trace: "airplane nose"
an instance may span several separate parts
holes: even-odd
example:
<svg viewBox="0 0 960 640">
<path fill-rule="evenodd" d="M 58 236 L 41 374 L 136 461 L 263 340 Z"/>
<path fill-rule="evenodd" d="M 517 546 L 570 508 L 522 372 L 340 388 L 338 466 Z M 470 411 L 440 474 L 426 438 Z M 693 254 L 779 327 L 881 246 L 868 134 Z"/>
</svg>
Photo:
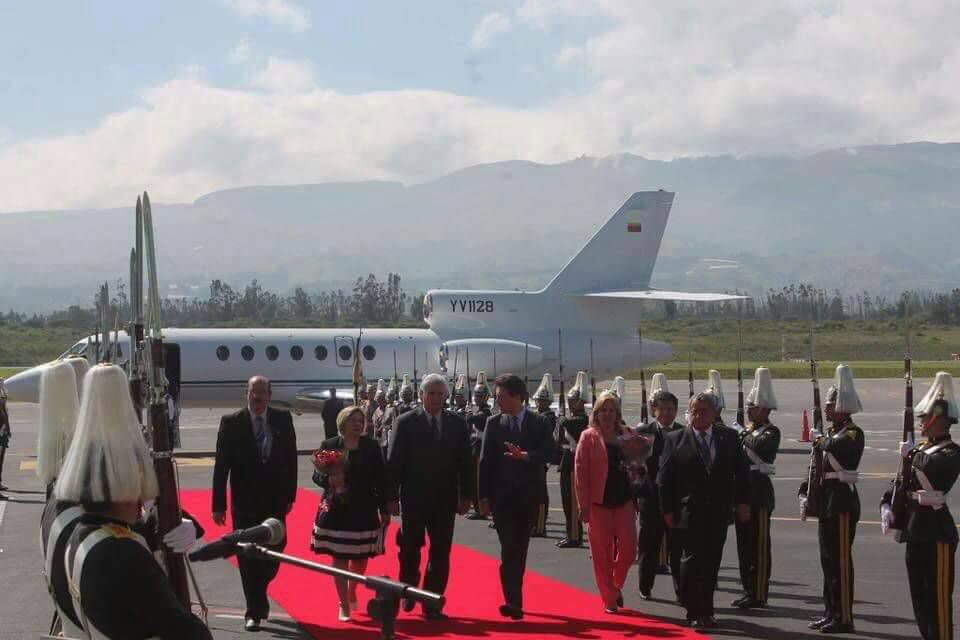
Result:
<svg viewBox="0 0 960 640">
<path fill-rule="evenodd" d="M 39 403 L 39 391 L 42 366 L 37 366 L 18 373 L 11 377 L 6 379 L 2 383 L 7 395 L 8 402 L 14 402 Z"/>
</svg>

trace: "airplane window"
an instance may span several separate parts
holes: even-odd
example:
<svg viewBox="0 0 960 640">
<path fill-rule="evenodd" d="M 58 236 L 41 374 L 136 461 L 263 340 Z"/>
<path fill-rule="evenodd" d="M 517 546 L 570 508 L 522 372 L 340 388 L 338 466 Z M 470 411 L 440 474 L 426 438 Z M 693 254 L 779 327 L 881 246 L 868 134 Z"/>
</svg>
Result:
<svg viewBox="0 0 960 640">
<path fill-rule="evenodd" d="M 267 357 L 269 361 L 274 361 L 278 358 L 279 354 L 279 350 L 275 345 L 270 345 L 266 347 L 265 352 Z"/>
<path fill-rule="evenodd" d="M 374 359 L 376 355 L 376 350 L 372 345 L 363 346 L 362 353 L 365 359 L 369 361 Z"/>
<path fill-rule="evenodd" d="M 254 358 L 254 348 L 248 345 L 241 348 L 241 355 L 244 360 L 249 361 Z"/>
<path fill-rule="evenodd" d="M 290 348 L 290 356 L 293 360 L 297 361 L 301 360 L 304 354 L 302 347 L 295 345 Z"/>
<path fill-rule="evenodd" d="M 228 360 L 230 355 L 230 351 L 228 347 L 224 345 L 222 345 L 217 348 L 216 353 L 217 357 L 220 361 L 224 361 Z"/>
<path fill-rule="evenodd" d="M 346 361 L 351 360 L 352 356 L 352 351 L 351 347 L 345 345 L 341 345 L 338 350 L 339 357 L 341 361 Z"/>
<path fill-rule="evenodd" d="M 326 359 L 328 354 L 327 347 L 320 345 L 315 348 L 314 352 L 316 359 L 321 361 Z"/>
</svg>

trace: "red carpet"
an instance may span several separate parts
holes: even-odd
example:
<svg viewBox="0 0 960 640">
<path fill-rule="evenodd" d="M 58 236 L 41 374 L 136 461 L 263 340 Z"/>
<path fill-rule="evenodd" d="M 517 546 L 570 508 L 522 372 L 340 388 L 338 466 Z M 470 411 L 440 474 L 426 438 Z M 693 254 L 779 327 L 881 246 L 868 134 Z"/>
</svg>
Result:
<svg viewBox="0 0 960 640">
<path fill-rule="evenodd" d="M 524 589 L 525 619 L 518 622 L 506 620 L 497 613 L 502 597 L 498 575 L 499 560 L 455 544 L 451 556 L 451 573 L 445 610 L 452 618 L 448 623 L 425 622 L 417 609 L 411 614 L 401 612 L 397 624 L 398 636 L 416 638 L 426 637 L 567 638 L 599 639 L 610 638 L 703 638 L 685 627 L 646 617 L 637 612 L 626 610 L 617 615 L 604 614 L 598 596 L 530 571 L 526 573 Z M 361 612 L 354 612 L 351 624 L 337 622 L 337 598 L 332 578 L 284 564 L 269 589 L 269 596 L 315 638 L 378 638 L 378 626 L 365 614 L 365 602 L 373 595 L 362 586 L 359 590 Z M 325 556 L 318 556 L 309 550 L 309 537 L 319 500 L 315 493 L 300 490 L 294 510 L 287 518 L 288 541 L 285 553 L 325 563 Z M 200 519 L 209 539 L 228 533 L 229 529 L 216 526 L 210 518 L 210 491 L 192 490 L 182 492 L 182 506 Z M 387 554 L 371 560 L 367 574 L 395 577 L 398 573 L 397 551 L 393 543 L 397 518 L 389 529 Z"/>
</svg>

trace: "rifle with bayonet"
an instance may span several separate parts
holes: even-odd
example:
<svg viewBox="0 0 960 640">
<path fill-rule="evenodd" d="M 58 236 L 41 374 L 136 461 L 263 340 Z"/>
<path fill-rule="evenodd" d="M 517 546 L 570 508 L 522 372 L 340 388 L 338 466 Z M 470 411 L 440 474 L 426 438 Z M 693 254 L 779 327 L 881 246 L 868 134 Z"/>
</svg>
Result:
<svg viewBox="0 0 960 640">
<path fill-rule="evenodd" d="M 466 365 L 466 388 L 465 390 L 466 394 L 467 406 L 469 408 L 472 404 L 472 392 L 470 372 L 470 365 L 469 348 L 467 346 L 465 355 Z"/>
<path fill-rule="evenodd" d="M 739 316 L 739 300 L 738 302 L 738 335 L 737 358 L 737 373 L 738 399 L 736 420 L 736 424 L 745 427 L 744 395 L 743 390 L 742 353 L 742 322 Z"/>
<path fill-rule="evenodd" d="M 560 388 L 560 393 L 558 403 L 559 414 L 560 418 L 566 417 L 566 400 L 564 376 L 563 351 L 562 348 L 562 330 L 558 328 L 558 345 Z"/>
<path fill-rule="evenodd" d="M 895 538 L 897 542 L 903 542 L 908 518 L 908 501 L 907 488 L 911 485 L 913 477 L 912 459 L 901 457 L 898 473 L 893 485 L 891 504 L 893 519 L 892 528 L 895 532 Z M 904 374 L 905 388 L 902 435 L 902 442 L 910 442 L 914 440 L 913 390 L 911 340 L 909 322 L 907 322 L 906 331 L 906 348 L 904 360 Z"/>
<path fill-rule="evenodd" d="M 590 374 L 591 396 L 591 407 L 596 404 L 597 397 L 596 390 L 596 383 L 594 369 L 593 340 L 591 337 L 590 342 Z"/>
<path fill-rule="evenodd" d="M 638 338 L 640 361 L 641 404 L 641 422 L 645 424 L 648 420 L 647 393 L 645 382 L 645 372 L 643 360 L 643 344 L 641 328 L 638 326 L 637 332 Z"/>
<path fill-rule="evenodd" d="M 819 448 L 815 447 L 815 441 L 823 432 L 823 419 L 815 353 L 813 326 L 811 317 L 810 332 L 810 358 L 809 362 L 814 404 L 813 415 L 815 436 L 811 445 L 811 452 L 806 481 L 806 500 L 805 505 L 801 512 L 801 519 L 805 520 L 809 516 L 819 517 L 821 509 L 822 495 L 823 455 Z"/>
<path fill-rule="evenodd" d="M 693 364 L 692 351 L 692 346 L 688 346 L 688 351 L 688 397 L 691 398 L 695 395 L 694 386 L 694 376 L 692 362 Z"/>
<path fill-rule="evenodd" d="M 529 356 L 528 343 L 524 343 L 524 387 L 527 391 L 527 395 L 529 395 Z M 525 405 L 529 406 L 529 399 L 525 399 Z"/>
<path fill-rule="evenodd" d="M 152 213 L 149 198 L 146 191 L 143 195 L 143 225 L 148 284 L 148 315 L 144 346 L 144 362 L 148 382 L 149 420 L 155 470 L 158 478 L 159 494 L 156 501 L 158 514 L 160 538 L 182 522 L 170 436 L 167 399 L 168 383 L 165 373 L 165 349 L 162 335 L 160 301 L 157 267 L 157 256 Z M 163 553 L 167 574 L 177 598 L 185 608 L 190 609 L 190 602 L 187 571 L 184 555 L 165 549 Z"/>
</svg>

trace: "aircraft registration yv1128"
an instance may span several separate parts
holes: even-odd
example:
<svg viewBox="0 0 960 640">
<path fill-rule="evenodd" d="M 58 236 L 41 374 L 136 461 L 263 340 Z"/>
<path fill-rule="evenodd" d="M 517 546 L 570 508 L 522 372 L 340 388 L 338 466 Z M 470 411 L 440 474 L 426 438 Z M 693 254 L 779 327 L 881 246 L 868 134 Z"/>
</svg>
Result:
<svg viewBox="0 0 960 640">
<path fill-rule="evenodd" d="M 369 381 L 408 373 L 416 382 L 427 373 L 440 372 L 454 380 L 457 374 L 485 371 L 488 377 L 509 371 L 536 381 L 548 370 L 558 377 L 560 353 L 571 383 L 578 370 L 595 369 L 590 375 L 601 377 L 671 358 L 672 348 L 666 343 L 636 337 L 641 303 L 652 301 L 720 302 L 742 298 L 734 295 L 651 290 L 649 284 L 675 194 L 660 190 L 634 193 L 545 287 L 537 291 L 429 290 L 423 304 L 426 329 L 363 329 L 359 349 L 363 373 Z M 274 404 L 302 412 L 319 411 L 332 390 L 345 399 L 352 398 L 351 371 L 361 329 L 279 329 L 275 328 L 193 329 L 164 329 L 167 375 L 175 401 L 182 407 L 232 407 L 242 402 L 245 383 L 252 375 L 264 375 L 272 379 Z M 4 382 L 10 402 L 37 402 L 41 365 L 19 373 Z M 60 357 L 92 356 L 92 337 L 78 341 Z M 126 356 L 122 347 L 116 361 L 122 364 Z M 127 345 L 127 338 L 121 333 L 118 345 Z"/>
</svg>

